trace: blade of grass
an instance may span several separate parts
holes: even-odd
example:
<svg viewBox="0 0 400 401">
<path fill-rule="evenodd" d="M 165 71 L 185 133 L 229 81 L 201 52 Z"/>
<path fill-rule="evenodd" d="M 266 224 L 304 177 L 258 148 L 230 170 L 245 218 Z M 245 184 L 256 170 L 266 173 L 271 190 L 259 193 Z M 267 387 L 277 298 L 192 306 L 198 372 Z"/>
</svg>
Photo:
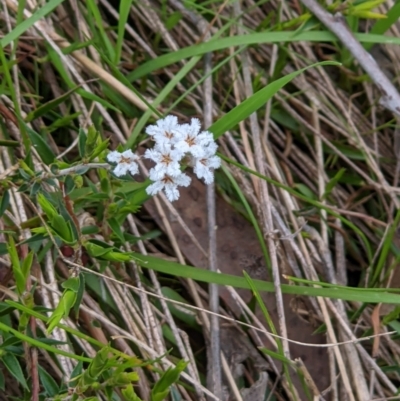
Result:
<svg viewBox="0 0 400 401">
<path fill-rule="evenodd" d="M 142 267 L 152 269 L 162 273 L 184 278 L 188 278 L 207 283 L 213 283 L 223 285 L 228 285 L 237 288 L 250 289 L 249 285 L 243 277 L 235 276 L 221 273 L 211 272 L 210 271 L 165 260 L 155 257 L 147 255 L 134 256 L 134 260 Z M 282 293 L 309 296 L 318 296 L 328 298 L 371 303 L 387 303 L 400 304 L 400 295 L 390 292 L 383 293 L 372 288 L 361 290 L 355 288 L 338 286 L 330 288 L 319 288 L 281 284 Z M 259 291 L 272 292 L 274 291 L 273 283 L 257 280 L 253 280 L 254 285 Z M 389 289 L 392 291 L 400 291 L 399 289 Z"/>
<path fill-rule="evenodd" d="M 227 131 L 231 129 L 244 120 L 254 112 L 267 103 L 267 101 L 273 97 L 281 88 L 306 70 L 317 66 L 330 65 L 340 65 L 339 63 L 333 62 L 321 62 L 309 66 L 300 70 L 294 72 L 272 82 L 262 89 L 255 93 L 250 97 L 245 100 L 222 117 L 208 129 L 214 134 L 215 139 L 217 139 Z"/>
<path fill-rule="evenodd" d="M 228 48 L 235 46 L 252 45 L 269 43 L 302 42 L 336 42 L 337 38 L 328 31 L 314 31 L 310 32 L 303 32 L 297 35 L 293 35 L 293 32 L 266 32 L 222 38 L 214 39 L 208 42 L 184 48 L 183 49 L 160 56 L 156 59 L 151 60 L 145 63 L 140 66 L 127 76 L 127 79 L 132 82 L 145 76 L 156 70 L 164 68 L 181 60 L 211 52 Z M 389 37 L 382 35 L 376 35 L 357 33 L 353 35 L 362 43 L 400 44 L 400 38 Z"/>
<path fill-rule="evenodd" d="M 13 30 L 3 37 L 0 41 L 0 46 L 4 48 L 5 47 L 15 40 L 29 29 L 38 21 L 44 17 L 65 0 L 51 0 L 47 3 L 28 18 L 16 26 Z"/>
<path fill-rule="evenodd" d="M 121 0 L 119 7 L 118 31 L 117 36 L 117 42 L 115 46 L 115 55 L 114 62 L 116 65 L 120 62 L 123 40 L 124 40 L 125 26 L 128 19 L 130 10 L 133 0 Z"/>
</svg>

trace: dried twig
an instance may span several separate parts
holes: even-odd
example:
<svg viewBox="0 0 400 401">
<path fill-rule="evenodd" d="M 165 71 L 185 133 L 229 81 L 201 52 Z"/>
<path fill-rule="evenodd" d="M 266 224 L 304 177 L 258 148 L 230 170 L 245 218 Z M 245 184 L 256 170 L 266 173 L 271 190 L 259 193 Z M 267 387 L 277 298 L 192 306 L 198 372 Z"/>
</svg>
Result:
<svg viewBox="0 0 400 401">
<path fill-rule="evenodd" d="M 348 27 L 343 17 L 340 13 L 333 15 L 325 10 L 314 0 L 300 0 L 327 28 L 336 35 L 343 44 L 350 52 L 381 91 L 383 96 L 380 100 L 380 104 L 392 112 L 396 115 L 400 116 L 400 95 L 397 90 L 385 74 L 384 74 L 375 60 L 363 47 L 356 39 Z"/>
</svg>

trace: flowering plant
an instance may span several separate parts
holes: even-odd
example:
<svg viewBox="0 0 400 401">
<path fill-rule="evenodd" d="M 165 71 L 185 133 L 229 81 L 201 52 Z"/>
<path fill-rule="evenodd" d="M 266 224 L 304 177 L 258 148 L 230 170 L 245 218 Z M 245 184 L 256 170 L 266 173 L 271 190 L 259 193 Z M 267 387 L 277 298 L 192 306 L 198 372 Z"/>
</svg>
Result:
<svg viewBox="0 0 400 401">
<path fill-rule="evenodd" d="M 163 190 L 169 200 L 173 201 L 179 198 L 178 186 L 188 187 L 192 179 L 183 172 L 183 161 L 187 160 L 189 165 L 193 167 L 194 172 L 198 178 L 202 178 L 206 184 L 212 183 L 214 179 L 213 170 L 220 167 L 221 161 L 216 154 L 217 146 L 211 133 L 207 131 L 201 131 L 201 125 L 199 119 L 193 118 L 189 124 L 179 124 L 176 116 L 168 116 L 163 119 L 158 120 L 155 125 L 151 125 L 146 128 L 146 132 L 155 142 L 154 147 L 146 150 L 144 157 L 151 160 L 157 164 L 149 172 L 149 179 L 154 182 L 145 189 L 149 195 L 154 195 Z M 129 172 L 134 176 L 138 171 L 137 157 L 130 149 L 121 153 L 117 151 L 110 152 L 106 159 L 111 163 L 117 163 L 113 171 L 116 176 L 123 176 Z"/>
</svg>

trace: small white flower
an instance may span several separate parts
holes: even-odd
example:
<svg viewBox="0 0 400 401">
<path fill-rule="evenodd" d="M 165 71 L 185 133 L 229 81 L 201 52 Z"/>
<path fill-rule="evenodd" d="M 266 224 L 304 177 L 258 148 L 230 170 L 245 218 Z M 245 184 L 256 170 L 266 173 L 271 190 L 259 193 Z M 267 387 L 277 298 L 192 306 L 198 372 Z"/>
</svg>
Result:
<svg viewBox="0 0 400 401">
<path fill-rule="evenodd" d="M 173 149 L 170 144 L 162 143 L 163 144 L 158 144 L 152 149 L 147 149 L 143 157 L 153 160 L 157 165 L 150 170 L 150 175 L 152 180 L 158 180 L 166 174 L 170 176 L 178 176 L 181 172 L 179 163 L 182 158 L 183 154 L 179 149 Z"/>
<path fill-rule="evenodd" d="M 177 139 L 176 135 L 179 128 L 178 120 L 176 116 L 169 115 L 164 118 L 157 121 L 155 125 L 151 125 L 147 127 L 145 131 L 148 135 L 152 136 L 152 138 L 156 143 L 161 144 L 171 144 L 176 143 Z"/>
<path fill-rule="evenodd" d="M 195 157 L 202 157 L 204 154 L 204 148 L 210 144 L 214 141 L 213 135 L 209 131 L 204 131 L 200 133 L 201 125 L 199 119 L 193 118 L 190 124 L 184 124 L 180 126 L 179 131 L 179 140 L 175 146 L 180 149 L 184 153 L 191 153 Z"/>
<path fill-rule="evenodd" d="M 203 157 L 194 158 L 194 172 L 199 179 L 203 178 L 205 183 L 208 184 L 213 183 L 214 179 L 213 169 L 219 168 L 221 165 L 221 159 L 215 155 L 216 148 L 217 146 L 214 142 L 207 147 L 203 149 L 205 153 Z"/>
<path fill-rule="evenodd" d="M 177 176 L 170 176 L 166 173 L 163 177 L 147 187 L 146 190 L 147 194 L 152 195 L 156 194 L 162 190 L 164 190 L 166 196 L 170 202 L 174 201 L 179 199 L 179 193 L 178 186 L 182 186 L 187 187 L 191 181 L 190 177 L 183 173 L 179 173 L 181 174 Z"/>
<path fill-rule="evenodd" d="M 120 177 L 126 175 L 128 172 L 134 175 L 138 173 L 139 169 L 137 164 L 138 156 L 134 154 L 131 150 L 127 150 L 121 153 L 117 151 L 110 152 L 107 156 L 107 160 L 112 163 L 117 163 L 117 165 L 113 171 L 116 176 Z"/>
</svg>

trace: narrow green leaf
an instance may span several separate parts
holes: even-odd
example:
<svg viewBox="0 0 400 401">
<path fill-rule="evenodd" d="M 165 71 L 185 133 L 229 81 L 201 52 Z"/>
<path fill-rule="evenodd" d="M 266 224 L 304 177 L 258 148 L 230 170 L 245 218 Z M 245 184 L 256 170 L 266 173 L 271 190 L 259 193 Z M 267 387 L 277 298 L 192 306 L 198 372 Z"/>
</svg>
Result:
<svg viewBox="0 0 400 401">
<path fill-rule="evenodd" d="M 69 290 L 65 290 L 60 300 L 60 302 L 50 317 L 48 321 L 48 327 L 47 332 L 50 334 L 57 325 L 61 320 L 63 318 L 68 315 L 70 310 L 73 306 L 76 300 L 76 292 Z"/>
<path fill-rule="evenodd" d="M 1 140 L 0 141 L 0 146 L 9 147 L 18 147 L 20 146 L 20 142 L 12 140 L 7 140 L 3 139 Z"/>
<path fill-rule="evenodd" d="M 400 304 L 400 300 L 399 289 L 385 289 L 381 292 L 374 288 L 361 289 L 342 286 L 334 286 L 327 288 L 322 288 L 312 287 L 313 282 L 309 282 L 309 286 L 281 284 L 281 289 L 283 293 L 309 296 L 319 296 L 328 298 L 371 303 L 385 303 Z M 139 265 L 145 268 L 149 268 L 162 273 L 185 278 L 190 278 L 201 282 L 232 286 L 238 288 L 250 289 L 249 285 L 243 277 L 214 272 L 165 260 L 148 255 L 138 255 L 134 259 Z M 258 291 L 274 292 L 274 288 L 273 283 L 259 280 L 252 280 Z M 314 285 L 321 285 L 317 283 Z"/>
<path fill-rule="evenodd" d="M 109 218 L 107 222 L 110 227 L 112 231 L 118 238 L 121 242 L 123 245 L 125 242 L 124 235 L 118 222 L 115 218 Z"/>
<path fill-rule="evenodd" d="M 34 252 L 32 251 L 30 252 L 29 252 L 27 256 L 22 262 L 21 270 L 25 281 L 28 279 L 30 272 L 33 260 Z"/>
<path fill-rule="evenodd" d="M 0 206 L 0 218 L 1 218 L 8 207 L 9 207 L 10 203 L 10 195 L 8 190 L 5 190 L 1 199 Z"/>
<path fill-rule="evenodd" d="M 127 401 L 142 401 L 137 395 L 135 392 L 133 387 L 132 384 L 129 384 L 126 388 L 121 390 L 122 395 L 123 395 L 126 400 Z"/>
<path fill-rule="evenodd" d="M 60 215 L 58 215 L 53 217 L 51 221 L 51 225 L 52 227 L 63 241 L 69 244 L 73 243 L 75 240 L 71 227 L 70 221 L 66 221 L 64 217 Z"/>
<path fill-rule="evenodd" d="M 0 369 L 0 390 L 4 391 L 5 389 L 5 378 L 3 373 Z M 133 401 L 135 401 L 134 399 Z"/>
<path fill-rule="evenodd" d="M 58 215 L 58 213 L 54 206 L 51 203 L 42 193 L 38 193 L 37 196 L 37 200 L 40 206 L 43 210 L 49 220 L 51 221 L 54 217 Z"/>
<path fill-rule="evenodd" d="M 85 288 L 85 275 L 82 273 L 80 273 L 79 278 L 79 288 L 78 288 L 76 300 L 73 309 L 74 307 L 74 314 L 76 318 L 78 318 L 79 312 L 79 308 L 84 294 Z"/>
<path fill-rule="evenodd" d="M 63 282 L 61 285 L 64 289 L 68 289 L 76 293 L 78 292 L 80 285 L 80 278 L 78 277 L 70 277 L 70 278 Z"/>
<path fill-rule="evenodd" d="M 39 365 L 38 368 L 39 375 L 40 381 L 48 397 L 54 397 L 58 395 L 59 393 L 59 387 L 58 385 L 52 376 L 43 368 Z"/>
<path fill-rule="evenodd" d="M 169 392 L 171 385 L 175 383 L 179 379 L 180 375 L 187 365 L 187 362 L 183 361 L 179 361 L 174 368 L 170 368 L 165 371 L 163 375 L 153 388 L 151 394 L 151 401 L 163 401 L 167 396 Z"/>
<path fill-rule="evenodd" d="M 377 21 L 372 27 L 370 33 L 374 35 L 378 34 L 380 35 L 385 33 L 393 24 L 397 22 L 400 17 L 400 2 L 396 1 L 386 15 L 387 18 Z M 363 45 L 368 50 L 376 43 L 374 42 L 370 42 Z"/>
<path fill-rule="evenodd" d="M 36 108 L 32 111 L 26 116 L 25 121 L 28 123 L 46 114 L 50 111 L 54 109 L 59 105 L 69 98 L 72 94 L 78 90 L 80 86 L 77 86 L 66 92 L 60 96 Z"/>
<path fill-rule="evenodd" d="M 274 359 L 279 360 L 285 364 L 286 364 L 293 367 L 294 365 L 292 361 L 282 355 L 283 354 L 278 353 L 266 348 L 259 348 L 263 353 L 269 356 Z"/>
<path fill-rule="evenodd" d="M 298 71 L 296 71 L 268 84 L 266 87 L 260 90 L 234 108 L 212 125 L 209 129 L 214 135 L 215 139 L 219 138 L 223 134 L 238 124 L 260 108 L 280 90 L 284 86 L 297 76 L 310 68 L 327 65 L 340 65 L 339 63 L 333 62 L 321 62 L 309 66 Z"/>
<path fill-rule="evenodd" d="M 0 331 L 11 334 L 15 336 L 21 340 L 36 347 L 44 349 L 51 353 L 62 355 L 75 360 L 86 362 L 91 362 L 92 359 L 78 355 L 73 354 L 54 347 L 36 339 L 23 334 L 12 328 L 8 325 L 0 322 Z M 8 302 L 17 308 L 41 319 L 48 322 L 47 317 L 43 316 L 36 312 L 26 308 L 22 305 L 15 303 L 11 301 L 6 301 Z M 59 325 L 65 330 L 71 332 L 70 328 L 67 326 Z M 83 338 L 77 329 L 73 334 Z M 87 341 L 91 342 L 91 338 L 89 336 L 85 336 Z M 95 345 L 101 346 L 101 343 Z"/>
<path fill-rule="evenodd" d="M 334 177 L 329 180 L 325 187 L 325 191 L 322 197 L 322 199 L 326 199 L 331 193 L 334 188 L 340 180 L 345 172 L 346 172 L 346 169 L 345 168 L 341 168 L 335 175 Z"/>
<path fill-rule="evenodd" d="M 184 48 L 175 52 L 170 52 L 155 59 L 150 60 L 135 69 L 132 73 L 128 74 L 127 79 L 131 82 L 135 81 L 149 74 L 154 71 L 188 58 L 236 46 L 251 45 L 258 45 L 267 43 L 306 42 L 337 42 L 337 37 L 331 33 L 326 31 L 308 31 L 295 34 L 291 31 L 287 32 L 265 32 L 250 34 L 233 36 L 215 39 L 192 46 Z M 373 34 L 355 33 L 354 36 L 362 43 L 400 44 L 400 38 L 391 37 L 382 35 Z"/>
<path fill-rule="evenodd" d="M 25 379 L 22 369 L 18 360 L 13 353 L 5 353 L 1 358 L 2 361 L 5 366 L 11 375 L 29 392 L 29 388 Z"/>
<path fill-rule="evenodd" d="M 37 133 L 33 130 L 27 126 L 26 125 L 27 132 L 33 146 L 37 151 L 42 160 L 45 164 L 49 165 L 54 162 L 55 158 L 55 157 L 52 151 L 46 141 Z"/>
<path fill-rule="evenodd" d="M 80 126 L 78 137 L 78 148 L 80 157 L 83 158 L 85 155 L 85 149 L 87 138 L 87 136 L 83 128 L 81 127 Z"/>
<path fill-rule="evenodd" d="M 17 250 L 15 243 L 12 237 L 10 236 L 8 241 L 7 248 L 10 258 L 12 266 L 12 268 L 15 280 L 18 293 L 20 296 L 25 290 L 25 285 L 26 281 L 21 269 L 21 267 Z"/>
<path fill-rule="evenodd" d="M 36 11 L 28 18 L 24 21 L 20 23 L 10 32 L 3 37 L 0 41 L 0 46 L 4 48 L 24 33 L 34 25 L 38 21 L 44 17 L 55 8 L 65 0 L 50 0 L 49 2 L 45 3 L 45 5 Z"/>
<path fill-rule="evenodd" d="M 125 25 L 128 19 L 131 7 L 133 0 L 121 0 L 119 6 L 118 32 L 117 35 L 117 42 L 115 46 L 115 56 L 114 63 L 117 65 L 120 61 L 121 53 L 124 37 L 125 29 Z"/>
</svg>

